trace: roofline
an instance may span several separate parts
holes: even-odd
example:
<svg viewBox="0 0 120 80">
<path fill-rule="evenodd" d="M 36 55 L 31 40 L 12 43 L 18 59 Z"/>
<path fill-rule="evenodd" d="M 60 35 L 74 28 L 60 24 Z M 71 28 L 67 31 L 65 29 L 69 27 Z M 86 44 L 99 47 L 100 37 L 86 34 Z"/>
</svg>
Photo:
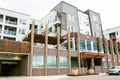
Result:
<svg viewBox="0 0 120 80">
<path fill-rule="evenodd" d="M 0 6 L 0 10 L 1 9 L 8 11 L 17 13 L 29 16 L 31 15 L 27 14 L 19 12 L 12 10 L 7 9 L 5 8 L 1 8 Z"/>
<path fill-rule="evenodd" d="M 108 31 L 116 28 L 119 28 L 120 26 L 115 27 L 111 28 L 110 28 L 104 31 Z"/>
<path fill-rule="evenodd" d="M 30 20 L 39 21 L 41 20 L 30 18 Z"/>
<path fill-rule="evenodd" d="M 91 11 L 92 12 L 100 15 L 100 13 L 93 11 L 89 9 L 85 11 Z"/>
<path fill-rule="evenodd" d="M 64 3 L 69 5 L 77 9 L 78 8 L 74 6 L 69 3 L 65 2 L 66 1 L 62 1 L 56 5 L 51 11 L 53 11 L 55 7 L 57 7 L 59 4 Z"/>
</svg>

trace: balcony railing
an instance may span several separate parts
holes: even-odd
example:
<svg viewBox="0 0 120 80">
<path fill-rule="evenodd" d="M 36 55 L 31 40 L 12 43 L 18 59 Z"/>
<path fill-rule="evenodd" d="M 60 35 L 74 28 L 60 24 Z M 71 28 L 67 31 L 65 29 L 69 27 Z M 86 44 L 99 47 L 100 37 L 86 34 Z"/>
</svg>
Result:
<svg viewBox="0 0 120 80">
<path fill-rule="evenodd" d="M 17 25 L 17 22 L 16 21 L 12 21 L 6 20 L 5 22 L 8 24 Z"/>
<path fill-rule="evenodd" d="M 29 43 L 17 42 L 6 40 L 0 40 L 0 52 L 8 52 L 21 53 L 29 53 L 30 51 L 30 44 Z"/>
<path fill-rule="evenodd" d="M 4 33 L 8 35 L 16 35 L 16 32 L 14 31 L 9 31 L 5 30 Z"/>
</svg>

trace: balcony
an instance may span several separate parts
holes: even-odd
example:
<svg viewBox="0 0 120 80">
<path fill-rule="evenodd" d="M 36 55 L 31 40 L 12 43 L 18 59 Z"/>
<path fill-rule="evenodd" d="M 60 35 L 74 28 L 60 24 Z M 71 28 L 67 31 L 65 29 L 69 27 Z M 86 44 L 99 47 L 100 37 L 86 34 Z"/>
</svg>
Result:
<svg viewBox="0 0 120 80">
<path fill-rule="evenodd" d="M 7 37 L 3 37 L 4 40 L 10 40 L 15 41 L 16 39 L 17 38 Z"/>
<path fill-rule="evenodd" d="M 0 52 L 6 52 L 19 53 L 29 53 L 30 51 L 30 44 L 29 43 L 17 42 L 5 40 L 0 40 Z"/>
<path fill-rule="evenodd" d="M 16 35 L 16 28 L 11 27 L 7 26 L 5 26 L 4 34 L 11 35 Z"/>
<path fill-rule="evenodd" d="M 6 16 L 6 20 L 5 23 L 15 25 L 17 25 L 17 18 Z"/>
<path fill-rule="evenodd" d="M 62 23 L 61 22 L 61 20 L 59 16 L 55 16 L 54 23 L 54 25 Z"/>
</svg>

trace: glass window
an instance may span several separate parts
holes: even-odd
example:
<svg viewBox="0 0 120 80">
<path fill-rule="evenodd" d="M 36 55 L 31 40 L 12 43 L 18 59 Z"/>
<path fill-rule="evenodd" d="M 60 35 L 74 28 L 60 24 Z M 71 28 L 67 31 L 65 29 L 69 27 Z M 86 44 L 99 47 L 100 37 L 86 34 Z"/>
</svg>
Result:
<svg viewBox="0 0 120 80">
<path fill-rule="evenodd" d="M 48 67 L 53 68 L 51 67 L 56 67 L 57 65 L 56 60 L 56 56 L 52 55 L 49 55 L 48 58 Z"/>
<path fill-rule="evenodd" d="M 24 19 L 20 19 L 20 23 L 24 25 L 26 25 L 26 20 Z"/>
<path fill-rule="evenodd" d="M 67 56 L 60 56 L 60 67 L 68 67 L 68 60 Z"/>
<path fill-rule="evenodd" d="M 19 34 L 21 34 L 21 29 L 19 29 Z"/>
<path fill-rule="evenodd" d="M 49 30 L 49 32 L 52 32 L 52 27 L 50 27 Z"/>
<path fill-rule="evenodd" d="M 105 53 L 105 46 L 106 45 L 102 44 L 102 52 Z"/>
<path fill-rule="evenodd" d="M 93 49 L 94 51 L 98 51 L 98 43 L 97 42 L 93 42 Z"/>
<path fill-rule="evenodd" d="M 25 29 L 22 29 L 22 34 L 25 34 Z"/>
<path fill-rule="evenodd" d="M 37 58 L 36 54 L 34 54 L 32 60 L 32 65 L 33 67 L 37 67 L 37 60 L 36 56 Z"/>
<path fill-rule="evenodd" d="M 85 41 L 86 40 L 80 40 L 80 49 L 81 51 L 85 51 L 86 50 Z"/>
<path fill-rule="evenodd" d="M 39 67 L 37 68 L 44 67 L 44 59 L 43 55 L 39 54 L 33 54 L 32 65 L 34 67 Z"/>
<path fill-rule="evenodd" d="M 91 47 L 91 41 L 88 41 L 87 39 L 87 51 L 91 51 L 92 50 Z"/>
</svg>

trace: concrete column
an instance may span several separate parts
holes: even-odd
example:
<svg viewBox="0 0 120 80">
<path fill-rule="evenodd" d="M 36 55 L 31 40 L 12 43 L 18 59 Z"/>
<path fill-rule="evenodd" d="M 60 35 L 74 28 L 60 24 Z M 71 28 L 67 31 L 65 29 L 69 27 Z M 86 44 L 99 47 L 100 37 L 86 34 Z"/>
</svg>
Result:
<svg viewBox="0 0 120 80">
<path fill-rule="evenodd" d="M 109 70 L 109 62 L 108 58 L 109 60 L 108 51 L 108 46 L 107 48 L 108 43 L 106 39 L 104 39 L 105 44 L 104 42 L 105 48 L 105 52 L 107 65 L 107 69 Z"/>
<path fill-rule="evenodd" d="M 32 21 L 32 26 L 31 39 L 31 52 L 29 56 L 30 61 L 29 62 L 29 75 L 32 76 L 32 57 L 33 53 L 34 41 L 34 29 L 35 23 L 36 22 Z"/>
<path fill-rule="evenodd" d="M 91 61 L 91 66 L 94 67 L 95 67 L 94 62 L 94 58 L 92 58 Z"/>
<path fill-rule="evenodd" d="M 57 65 L 58 71 L 58 75 L 60 75 L 60 28 L 61 27 L 57 26 Z"/>
<path fill-rule="evenodd" d="M 77 73 L 81 74 L 81 70 L 80 72 L 81 68 L 80 57 L 80 39 L 79 32 L 77 32 L 77 46 L 78 58 L 78 70 L 79 72 Z"/>
<path fill-rule="evenodd" d="M 48 63 L 47 65 L 48 61 L 47 63 L 48 55 L 48 47 L 47 49 L 48 43 L 48 25 L 46 25 L 45 34 L 45 54 L 44 59 L 45 63 L 44 61 L 45 69 L 45 76 L 47 76 L 47 71 Z"/>
<path fill-rule="evenodd" d="M 68 30 L 68 38 L 67 36 L 68 44 L 68 62 L 69 74 L 71 74 L 71 50 L 70 52 L 71 47 L 70 44 L 71 46 L 70 41 L 70 27 Z"/>
<path fill-rule="evenodd" d="M 112 60 L 112 64 L 114 67 L 114 55 L 113 46 L 113 42 L 114 41 L 110 40 L 110 49 Z"/>
<path fill-rule="evenodd" d="M 115 48 L 117 61 L 117 66 L 119 66 L 119 55 L 118 48 L 118 44 L 119 43 L 115 42 Z"/>
</svg>

